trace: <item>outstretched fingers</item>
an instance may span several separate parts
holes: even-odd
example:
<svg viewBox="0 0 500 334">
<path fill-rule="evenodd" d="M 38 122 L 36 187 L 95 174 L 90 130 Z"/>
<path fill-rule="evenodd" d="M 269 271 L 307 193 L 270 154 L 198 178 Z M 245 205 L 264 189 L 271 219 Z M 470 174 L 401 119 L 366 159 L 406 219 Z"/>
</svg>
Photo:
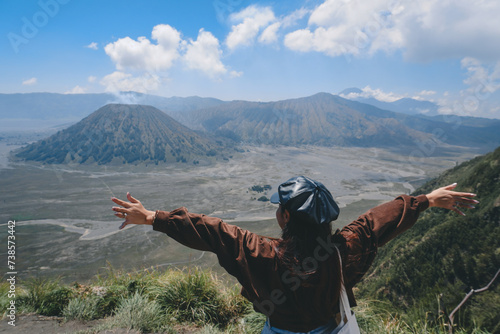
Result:
<svg viewBox="0 0 500 334">
<path fill-rule="evenodd" d="M 462 207 L 471 208 L 475 208 L 475 205 L 479 203 L 479 201 L 467 198 L 462 198 L 456 198 L 455 201 L 455 205 Z"/>
<path fill-rule="evenodd" d="M 457 183 L 453 183 L 453 184 L 443 187 L 444 189 L 449 190 L 453 190 L 457 185 Z"/>
<path fill-rule="evenodd" d="M 466 216 L 465 213 L 464 213 L 461 211 L 456 207 L 452 207 L 451 210 L 463 216 Z"/>
<path fill-rule="evenodd" d="M 476 197 L 476 194 L 472 193 L 460 192 L 452 192 L 453 196 L 458 197 L 469 198 Z"/>
<path fill-rule="evenodd" d="M 112 207 L 112 210 L 116 212 L 113 214 L 117 217 L 126 220 L 120 225 L 119 229 L 123 229 L 127 224 L 128 226 L 127 217 L 127 209 L 131 207 L 131 204 L 125 201 L 112 197 L 111 200 L 115 203 L 121 206 L 122 207 Z M 131 201 L 129 197 L 129 193 L 127 193 L 127 198 L 128 198 L 130 202 L 134 203 L 135 202 Z"/>
<path fill-rule="evenodd" d="M 138 200 L 131 196 L 129 192 L 127 192 L 127 199 L 132 203 L 141 203 Z"/>
<path fill-rule="evenodd" d="M 453 192 L 453 198 L 455 202 L 455 206 L 457 206 L 469 208 L 474 208 L 474 205 L 479 203 L 480 202 L 472 198 L 476 196 L 476 194 L 471 193 L 457 192 Z"/>
<path fill-rule="evenodd" d="M 439 188 L 433 191 L 429 194 L 427 194 L 429 201 L 429 205 L 432 206 L 439 207 L 451 210 L 461 215 L 466 215 L 460 210 L 463 208 L 474 209 L 475 205 L 480 202 L 474 199 L 476 194 L 465 192 L 460 192 L 454 191 L 458 183 L 454 183 L 447 186 Z"/>
<path fill-rule="evenodd" d="M 463 216 L 465 216 L 465 214 L 459 208 L 475 209 L 475 204 L 479 203 L 480 202 L 476 200 L 471 198 L 476 196 L 476 194 L 468 193 L 456 192 L 453 197 L 454 201 L 455 201 L 453 207 L 450 209 L 457 213 Z"/>
<path fill-rule="evenodd" d="M 468 197 L 475 197 L 476 195 L 477 194 L 464 192 L 457 192 L 452 190 L 457 187 L 457 183 L 454 183 L 447 186 L 440 188 L 443 189 L 448 190 L 453 196 Z"/>
<path fill-rule="evenodd" d="M 116 207 L 112 207 L 112 210 L 116 212 L 122 214 L 120 215 L 126 216 L 127 212 L 127 209 L 126 208 Z"/>
<path fill-rule="evenodd" d="M 119 199 L 114 197 L 112 197 L 111 200 L 115 203 L 126 208 L 132 207 L 130 203 Z"/>
<path fill-rule="evenodd" d="M 122 230 L 126 225 L 135 224 L 148 224 L 149 222 L 148 217 L 151 217 L 155 213 L 145 209 L 140 201 L 133 197 L 127 192 L 127 201 L 122 200 L 112 197 L 111 199 L 117 206 L 112 207 L 115 216 L 119 218 L 124 220 L 120 227 Z"/>
</svg>

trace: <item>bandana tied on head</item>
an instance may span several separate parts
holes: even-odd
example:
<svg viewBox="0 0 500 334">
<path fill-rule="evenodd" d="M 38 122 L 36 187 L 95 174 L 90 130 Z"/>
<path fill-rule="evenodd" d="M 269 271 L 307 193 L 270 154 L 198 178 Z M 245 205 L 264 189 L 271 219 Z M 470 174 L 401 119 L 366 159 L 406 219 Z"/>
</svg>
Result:
<svg viewBox="0 0 500 334">
<path fill-rule="evenodd" d="M 337 219 L 340 211 L 329 190 L 321 183 L 304 176 L 299 176 L 290 179 L 279 186 L 278 191 L 271 196 L 271 203 L 283 205 L 289 212 L 300 212 L 304 213 L 314 222 L 318 224 L 328 223 Z"/>
</svg>

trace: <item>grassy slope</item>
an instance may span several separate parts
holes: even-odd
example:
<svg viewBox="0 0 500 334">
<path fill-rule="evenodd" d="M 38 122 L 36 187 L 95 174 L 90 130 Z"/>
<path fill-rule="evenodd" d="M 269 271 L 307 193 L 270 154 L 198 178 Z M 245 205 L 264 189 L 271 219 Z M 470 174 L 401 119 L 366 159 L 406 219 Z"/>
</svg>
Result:
<svg viewBox="0 0 500 334">
<path fill-rule="evenodd" d="M 476 193 L 480 203 L 475 210 L 466 210 L 467 217 L 462 217 L 450 211 L 439 209 L 431 209 L 423 213 L 414 227 L 381 249 L 371 271 L 359 286 L 361 296 L 388 301 L 393 308 L 405 310 L 412 318 L 425 318 L 434 321 L 447 314 L 460 302 L 471 287 L 475 289 L 485 286 L 493 277 L 500 266 L 500 147 L 493 152 L 464 163 L 448 171 L 418 189 L 415 193 L 427 193 L 438 187 L 458 182 L 457 190 Z M 495 332 L 500 332 L 499 316 L 500 312 L 500 289 L 497 283 L 493 289 L 473 297 L 461 310 L 459 317 L 460 324 L 468 328 L 476 324 Z"/>
<path fill-rule="evenodd" d="M 35 279 L 24 282 L 17 287 L 17 314 L 33 312 L 49 316 L 59 316 L 62 321 L 74 320 L 87 322 L 91 321 L 92 328 L 78 333 L 82 334 L 103 333 L 108 329 L 123 328 L 144 333 L 242 333 L 255 334 L 260 333 L 266 317 L 253 311 L 250 304 L 239 295 L 239 287 L 230 285 L 212 272 L 193 268 L 182 270 L 170 269 L 164 272 L 153 270 L 133 274 L 117 272 L 110 267 L 105 275 L 96 277 L 90 285 L 74 284 L 70 286 L 54 281 Z M 434 333 L 447 333 L 446 327 L 441 326 L 430 326 L 424 321 L 409 322 L 396 313 L 384 311 L 385 305 L 361 299 L 356 309 L 358 322 L 363 333 L 377 334 Z M 7 295 L 8 285 L 4 282 L 0 286 L 0 312 L 6 316 L 8 302 Z M 473 333 L 480 334 L 489 334 L 475 327 Z M 458 334 L 472 333 L 460 330 Z"/>
</svg>

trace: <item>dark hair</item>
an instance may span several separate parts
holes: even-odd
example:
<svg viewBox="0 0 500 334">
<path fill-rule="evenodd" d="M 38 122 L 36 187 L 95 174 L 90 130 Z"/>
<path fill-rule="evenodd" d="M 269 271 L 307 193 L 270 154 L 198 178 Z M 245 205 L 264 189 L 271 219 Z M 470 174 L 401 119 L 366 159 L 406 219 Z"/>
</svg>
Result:
<svg viewBox="0 0 500 334">
<path fill-rule="evenodd" d="M 331 223 L 323 224 L 318 224 L 313 221 L 305 214 L 301 212 L 290 212 L 290 219 L 284 227 L 282 231 L 282 238 L 278 246 L 278 257 L 283 265 L 294 275 L 298 275 L 305 277 L 316 274 L 317 268 L 304 268 L 305 260 L 309 257 L 314 257 L 314 251 L 318 245 L 318 239 L 322 239 L 326 241 L 328 237 L 331 237 L 332 233 Z M 281 206 L 281 210 L 283 213 L 286 207 Z"/>
</svg>

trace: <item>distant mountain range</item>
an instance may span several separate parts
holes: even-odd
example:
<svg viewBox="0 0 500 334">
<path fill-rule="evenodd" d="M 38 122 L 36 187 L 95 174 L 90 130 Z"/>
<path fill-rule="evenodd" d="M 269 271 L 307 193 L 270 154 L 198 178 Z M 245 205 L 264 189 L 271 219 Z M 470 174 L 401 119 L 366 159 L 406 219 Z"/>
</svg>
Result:
<svg viewBox="0 0 500 334">
<path fill-rule="evenodd" d="M 107 93 L 97 94 L 67 94 L 45 93 L 7 94 L 0 94 L 0 119 L 29 119 L 48 120 L 52 119 L 71 120 L 80 120 L 104 105 L 113 103 L 132 104 L 151 105 L 163 111 L 170 112 L 182 111 L 209 107 L 224 103 L 225 102 L 214 98 L 204 98 L 195 96 L 191 97 L 172 97 L 168 98 L 164 97 L 133 92 L 122 92 L 119 94 L 111 94 Z"/>
<path fill-rule="evenodd" d="M 353 106 L 351 101 L 326 93 L 320 93 L 310 97 L 273 102 L 257 102 L 235 101 L 204 109 L 184 112 L 174 116 L 189 127 L 195 129 L 205 131 L 246 143 L 259 144 L 298 145 L 304 144 L 328 146 L 336 145 L 343 146 L 376 146 L 409 145 L 417 141 L 425 141 L 430 135 L 412 129 L 393 118 L 373 116 L 365 112 L 357 105 Z M 373 107 L 366 105 L 369 109 Z"/>
<path fill-rule="evenodd" d="M 472 147 L 479 147 L 485 152 L 497 147 L 500 142 L 500 120 L 453 117 L 409 115 L 381 109 L 371 105 L 346 99 L 327 93 L 319 93 L 309 97 L 273 102 L 260 102 L 232 101 L 209 108 L 172 114 L 172 116 L 190 128 L 208 132 L 246 143 L 261 144 L 298 145 L 303 144 L 329 146 L 335 145 L 348 146 L 401 147 L 418 147 L 424 145 L 436 146 L 442 143 Z"/>
<path fill-rule="evenodd" d="M 404 309 L 407 313 L 416 314 L 418 318 L 430 321 L 442 321 L 462 300 L 470 289 L 479 289 L 488 284 L 500 267 L 500 146 L 495 151 L 466 162 L 450 170 L 416 190 L 415 194 L 426 194 L 437 188 L 457 182 L 457 191 L 475 193 L 479 202 L 474 209 L 463 209 L 467 216 L 463 217 L 449 210 L 432 208 L 422 213 L 415 226 L 380 249 L 373 265 L 359 286 L 359 292 L 364 297 L 392 305 L 397 309 Z M 456 317 L 462 326 L 471 330 L 475 325 L 495 333 L 500 332 L 500 285 L 497 281 L 489 291 L 474 295 L 460 310 Z M 438 309 L 444 313 L 439 315 Z"/>
<path fill-rule="evenodd" d="M 378 100 L 372 97 L 362 97 L 363 91 L 358 88 L 349 88 L 340 92 L 339 95 L 347 99 L 372 105 L 381 109 L 402 113 L 412 115 L 418 115 L 420 114 L 430 116 L 434 116 L 438 115 L 439 106 L 434 102 L 418 100 L 410 98 L 404 98 L 391 102 L 386 102 Z"/>
<path fill-rule="evenodd" d="M 23 147 L 15 153 L 18 158 L 49 163 L 95 163 L 99 164 L 114 163 L 134 163 L 183 162 L 198 163 L 222 156 L 223 152 L 227 147 L 221 141 L 217 142 L 203 134 L 199 134 L 182 125 L 161 111 L 151 106 L 111 104 L 99 109 L 76 124 L 53 135 L 48 138 Z"/>
<path fill-rule="evenodd" d="M 193 157 L 211 150 L 214 142 L 211 138 L 217 137 L 221 146 L 242 144 L 348 146 L 385 147 L 410 153 L 415 152 L 420 156 L 430 156 L 448 145 L 472 147 L 482 154 L 500 145 L 500 120 L 470 117 L 413 115 L 382 109 L 369 104 L 353 101 L 327 93 L 319 93 L 308 97 L 272 102 L 224 101 L 211 98 L 190 97 L 184 98 L 177 97 L 167 98 L 130 92 L 120 94 L 119 98 L 128 102 L 140 101 L 152 104 L 163 111 L 164 119 L 151 122 L 149 116 L 139 122 L 143 127 L 137 130 L 130 124 L 130 131 L 142 131 L 135 139 L 142 139 L 149 128 L 161 123 L 173 123 L 180 130 L 180 125 L 174 119 L 186 126 L 175 137 L 184 139 L 193 135 L 199 145 L 183 148 L 182 141 L 169 143 L 167 132 L 158 133 L 161 142 L 169 145 L 164 157 L 151 148 L 151 144 L 144 142 L 138 144 L 146 146 L 133 154 L 133 159 L 128 154 L 115 152 L 119 141 L 111 135 L 111 131 L 120 131 L 118 137 L 127 139 L 125 135 L 129 129 L 107 127 L 104 132 L 109 135 L 108 150 L 111 144 L 113 157 L 122 157 L 126 162 L 134 159 L 157 161 L 198 160 Z M 0 118 L 27 118 L 61 120 L 66 116 L 90 115 L 88 109 L 119 97 L 108 94 L 91 94 L 71 95 L 36 93 L 30 94 L 0 94 Z M 49 161 L 87 161 L 92 156 L 97 163 L 105 163 L 112 160 L 108 154 L 93 151 L 92 155 L 62 156 L 64 152 L 75 152 L 74 147 L 64 151 L 64 145 L 45 140 L 43 146 L 30 146 L 31 153 L 23 152 L 25 158 L 46 160 L 49 148 L 59 147 L 57 158 L 51 157 Z M 116 117 L 115 113 L 102 111 L 84 120 L 86 135 L 92 127 L 92 122 L 103 124 L 106 117 Z M 134 110 L 149 110 L 153 107 L 135 105 Z M 85 136 L 79 135 L 71 140 L 86 142 Z M 97 135 L 104 130 L 96 128 L 90 132 Z M 168 154 L 169 148 L 175 152 L 184 150 L 182 154 Z M 71 127 L 69 134 L 75 135 L 75 127 Z M 208 146 L 202 149 L 200 145 L 204 142 Z M 195 147 L 201 148 L 196 152 Z"/>
</svg>

